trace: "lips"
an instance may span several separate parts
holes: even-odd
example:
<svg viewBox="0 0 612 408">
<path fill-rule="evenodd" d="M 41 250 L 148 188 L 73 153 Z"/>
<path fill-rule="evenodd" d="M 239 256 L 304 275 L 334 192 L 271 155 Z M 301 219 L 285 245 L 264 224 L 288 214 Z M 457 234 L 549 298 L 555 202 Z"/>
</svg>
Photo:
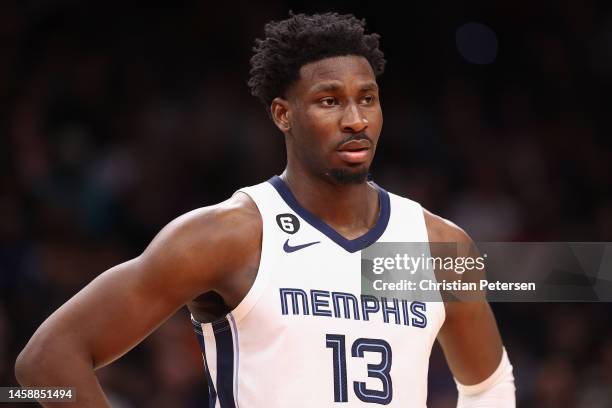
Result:
<svg viewBox="0 0 612 408">
<path fill-rule="evenodd" d="M 372 146 L 371 145 L 370 141 L 366 139 L 361 139 L 357 140 L 353 140 L 346 142 L 339 146 L 338 151 L 355 151 L 364 149 L 368 149 Z"/>
<path fill-rule="evenodd" d="M 367 161 L 372 145 L 370 141 L 366 139 L 361 139 L 357 140 L 352 140 L 341 144 L 337 150 L 337 153 L 343 161 L 352 164 L 358 164 Z"/>
</svg>

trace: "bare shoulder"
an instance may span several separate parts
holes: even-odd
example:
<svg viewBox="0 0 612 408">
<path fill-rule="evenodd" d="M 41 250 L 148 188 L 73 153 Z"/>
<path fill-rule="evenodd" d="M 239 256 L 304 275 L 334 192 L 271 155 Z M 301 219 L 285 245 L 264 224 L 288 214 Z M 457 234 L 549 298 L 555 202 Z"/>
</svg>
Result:
<svg viewBox="0 0 612 408">
<path fill-rule="evenodd" d="M 452 222 L 433 213 L 423 208 L 424 217 L 430 242 L 451 242 L 470 243 L 472 241 L 468 234 L 461 228 Z"/>
<path fill-rule="evenodd" d="M 204 287 L 213 288 L 220 279 L 228 278 L 227 274 L 240 269 L 251 259 L 259 256 L 262 222 L 257 207 L 247 194 L 239 192 L 223 202 L 191 211 L 178 217 L 165 226 L 140 256 L 142 262 L 156 268 L 162 265 L 171 265 L 176 272 L 195 279 L 206 279 Z"/>
<path fill-rule="evenodd" d="M 255 235 L 253 229 L 261 228 L 261 222 L 256 205 L 246 194 L 240 192 L 222 202 L 211 206 L 199 208 L 182 215 L 171 222 L 165 228 L 175 238 L 179 238 L 179 242 L 184 241 L 193 244 L 210 244 L 211 242 L 222 241 L 229 238 L 233 239 L 248 238 L 249 232 Z"/>
</svg>

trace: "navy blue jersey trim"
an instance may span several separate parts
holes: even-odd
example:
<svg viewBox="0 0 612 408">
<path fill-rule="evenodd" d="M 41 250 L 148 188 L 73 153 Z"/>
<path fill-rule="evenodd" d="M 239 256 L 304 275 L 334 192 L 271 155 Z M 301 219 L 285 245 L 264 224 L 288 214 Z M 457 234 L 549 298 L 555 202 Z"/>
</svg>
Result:
<svg viewBox="0 0 612 408">
<path fill-rule="evenodd" d="M 235 408 L 234 389 L 234 350 L 232 332 L 230 328 L 230 324 L 226 317 L 224 319 L 212 323 L 214 335 L 216 343 L 217 359 L 217 394 L 221 408 Z"/>
<path fill-rule="evenodd" d="M 279 176 L 275 175 L 268 181 L 276 190 L 291 209 L 312 226 L 324 234 L 347 251 L 352 253 L 366 248 L 378 240 L 382 235 L 386 229 L 390 218 L 390 200 L 389 195 L 386 191 L 376 184 L 372 182 L 378 192 L 379 197 L 380 209 L 379 215 L 376 223 L 373 228 L 360 237 L 350 240 L 345 238 L 331 227 L 315 216 L 299 204 L 295 197 L 283 180 Z"/>
<path fill-rule="evenodd" d="M 206 391 L 208 403 L 208 408 L 214 408 L 216 404 L 217 395 L 215 387 L 211 377 L 209 368 L 208 367 L 204 341 L 203 334 L 201 331 L 201 326 L 197 326 L 192 320 L 200 348 L 202 353 L 204 357 L 204 367 L 207 384 L 207 389 Z"/>
</svg>

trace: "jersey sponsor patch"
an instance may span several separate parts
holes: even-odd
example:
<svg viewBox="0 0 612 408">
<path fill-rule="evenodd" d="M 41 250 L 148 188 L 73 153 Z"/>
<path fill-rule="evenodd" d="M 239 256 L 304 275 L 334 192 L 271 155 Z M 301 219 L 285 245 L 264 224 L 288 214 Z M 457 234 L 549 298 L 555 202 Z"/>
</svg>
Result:
<svg viewBox="0 0 612 408">
<path fill-rule="evenodd" d="M 283 213 L 285 214 L 280 214 L 276 216 L 276 221 L 278 226 L 285 232 L 290 234 L 294 234 L 298 231 L 300 227 L 300 223 L 298 218 L 293 214 L 287 213 Z"/>
</svg>

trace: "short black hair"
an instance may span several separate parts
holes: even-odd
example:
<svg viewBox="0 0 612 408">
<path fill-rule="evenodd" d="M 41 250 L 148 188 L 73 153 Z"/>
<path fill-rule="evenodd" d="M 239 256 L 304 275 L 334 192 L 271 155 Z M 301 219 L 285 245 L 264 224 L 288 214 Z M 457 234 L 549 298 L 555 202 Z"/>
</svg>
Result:
<svg viewBox="0 0 612 408">
<path fill-rule="evenodd" d="M 309 15 L 303 14 L 294 14 L 290 10 L 288 19 L 266 23 L 264 30 L 265 39 L 256 39 L 253 50 L 255 53 L 250 60 L 251 66 L 249 84 L 252 95 L 256 96 L 268 109 L 275 97 L 285 97 L 285 93 L 292 84 L 299 79 L 299 70 L 305 64 L 336 56 L 355 55 L 364 57 L 369 61 L 376 77 L 383 73 L 385 65 L 384 53 L 378 48 L 380 35 L 375 33 L 365 34 L 365 19 L 360 20 L 351 14 L 326 13 Z"/>
</svg>

